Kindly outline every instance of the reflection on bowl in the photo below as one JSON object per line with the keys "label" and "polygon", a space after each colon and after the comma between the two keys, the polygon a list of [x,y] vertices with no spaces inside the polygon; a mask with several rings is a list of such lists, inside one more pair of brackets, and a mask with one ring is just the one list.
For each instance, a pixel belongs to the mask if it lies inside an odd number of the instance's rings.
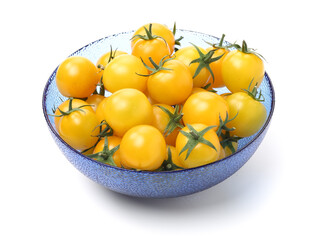
{"label": "reflection on bowl", "polygon": [[[59,135],[55,129],[53,117],[48,115],[54,107],[58,107],[64,97],[59,92],[56,86],[55,78],[57,69],[56,68],[46,83],[43,95],[42,102],[43,112],[51,134],[60,149],[66,157],[78,170],[91,179],[107,188],[120,193],[132,196],[151,198],[162,198],[183,196],[201,191],[211,187],[219,183],[235,173],[239,169],[247,162],[259,146],[267,132],[274,109],[275,97],[273,87],[270,79],[266,72],[260,88],[265,98],[264,104],[268,113],[267,119],[261,130],[253,136],[240,140],[238,150],[233,154],[219,161],[196,168],[167,172],[153,172],[129,170],[108,165],[98,162],[83,155],[79,152],[68,145]],[[72,55],[84,56],[95,63],[102,54],[109,51],[111,46],[115,49],[130,52],[130,39],[133,33],[132,31],[114,35],[95,41],[73,53]],[[213,36],[191,31],[183,30],[177,30],[176,35],[185,37],[181,42],[182,46],[186,46],[192,43],[205,48],[208,46],[206,42],[218,43],[219,39]],[[228,91],[224,88],[217,90],[219,94]]]}

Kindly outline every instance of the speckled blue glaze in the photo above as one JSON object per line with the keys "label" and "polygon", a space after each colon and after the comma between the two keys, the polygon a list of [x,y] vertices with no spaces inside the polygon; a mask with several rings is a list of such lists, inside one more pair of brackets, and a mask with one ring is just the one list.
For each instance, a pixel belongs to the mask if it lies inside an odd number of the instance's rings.
{"label": "speckled blue glaze", "polygon": [[[168,172],[153,172],[129,170],[115,167],[103,164],[84,156],[64,142],[57,133],[54,126],[54,119],[47,114],[52,113],[52,109],[58,106],[61,102],[60,98],[65,99],[58,91],[55,82],[56,68],[50,77],[45,87],[42,102],[43,111],[51,134],[60,149],[73,166],[86,176],[107,188],[120,193],[136,197],[155,198],[163,198],[183,196],[201,191],[211,187],[219,183],[235,173],[239,169],[250,159],[262,141],[268,129],[273,112],[275,103],[273,86],[268,75],[266,73],[261,86],[262,92],[266,100],[264,104],[267,110],[268,115],[267,120],[263,127],[258,133],[251,137],[242,139],[239,143],[238,151],[225,159],[203,166],[191,169]],[[110,36],[96,41],[80,49],[72,54],[86,57],[95,63],[102,54],[110,50],[110,44],[115,49],[130,52],[130,39],[133,33],[132,31]],[[215,43],[219,42],[219,38],[201,33],[183,30],[177,30],[176,36],[184,36],[182,46],[190,45],[190,42],[205,48],[208,47],[204,41]],[[227,92],[225,88],[216,90],[220,93]]]}

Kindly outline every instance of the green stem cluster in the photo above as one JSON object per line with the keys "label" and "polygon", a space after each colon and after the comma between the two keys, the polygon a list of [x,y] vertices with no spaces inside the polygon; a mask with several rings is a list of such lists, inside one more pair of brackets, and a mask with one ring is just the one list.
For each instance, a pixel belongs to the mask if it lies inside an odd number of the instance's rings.
{"label": "green stem cluster", "polygon": [[207,140],[203,137],[206,132],[215,127],[216,126],[211,126],[207,127],[199,132],[192,127],[191,125],[187,124],[187,126],[189,130],[189,132],[187,132],[180,130],[180,133],[184,135],[184,136],[188,138],[188,140],[186,144],[181,150],[179,154],[180,156],[184,151],[188,151],[187,152],[185,159],[187,159],[189,156],[191,152],[196,146],[197,144],[201,143],[205,144],[210,147],[217,151],[215,147],[211,142]]}
{"label": "green stem cluster", "polygon": [[224,148],[228,147],[231,151],[232,153],[236,152],[236,150],[233,145],[234,142],[238,142],[241,138],[241,137],[233,136],[232,137],[231,132],[236,129],[234,127],[232,128],[227,127],[227,123],[232,121],[233,120],[237,117],[238,113],[233,117],[234,118],[229,119],[228,112],[226,112],[226,117],[224,121],[222,119],[220,115],[219,118],[220,123],[218,128],[216,132],[217,135],[220,139],[220,143],[223,148]]}
{"label": "green stem cluster", "polygon": [[164,135],[165,137],[172,133],[176,128],[183,128],[183,125],[181,124],[181,120],[183,116],[183,114],[181,111],[181,107],[178,105],[175,106],[175,111],[172,113],[166,108],[162,106],[158,105],[154,105],[158,107],[169,116],[169,121],[164,130]]}
{"label": "green stem cluster", "polygon": [[198,66],[194,74],[193,78],[195,78],[200,72],[203,68],[206,68],[210,73],[214,83],[214,75],[209,65],[213,62],[214,62],[220,59],[224,54],[221,55],[217,57],[212,58],[214,54],[217,49],[213,49],[211,50],[205,54],[198,48],[195,44],[191,43],[196,49],[199,55],[199,58],[195,59],[190,62],[190,64],[197,63],[198,63]]}

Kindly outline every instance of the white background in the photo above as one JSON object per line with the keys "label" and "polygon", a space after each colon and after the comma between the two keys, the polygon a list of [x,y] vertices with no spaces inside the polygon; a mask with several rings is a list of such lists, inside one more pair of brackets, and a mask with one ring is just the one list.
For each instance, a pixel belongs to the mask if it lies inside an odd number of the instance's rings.
{"label": "white background", "polygon": [[[0,2],[0,55],[1,107],[0,114],[1,153],[0,176],[0,239],[200,239],[327,239],[328,198],[327,193],[327,124],[324,116],[327,110],[327,21],[327,8],[324,1],[315,0],[309,1],[255,1],[188,1],[106,1],[25,1]],[[244,38],[250,47],[256,48],[267,59],[266,68],[273,82],[276,93],[276,108],[271,126],[262,144],[252,158],[235,175],[218,185],[203,192],[181,198],[152,200],[131,198],[107,190],[87,178],[75,169],[65,158],[54,143],[48,130],[41,110],[41,97],[45,83],[56,66],[75,50],[95,40],[112,34],[135,29],[148,22],[159,22],[172,26],[176,20],[178,28],[198,31],[218,36],[225,32],[227,40],[241,42]]]}

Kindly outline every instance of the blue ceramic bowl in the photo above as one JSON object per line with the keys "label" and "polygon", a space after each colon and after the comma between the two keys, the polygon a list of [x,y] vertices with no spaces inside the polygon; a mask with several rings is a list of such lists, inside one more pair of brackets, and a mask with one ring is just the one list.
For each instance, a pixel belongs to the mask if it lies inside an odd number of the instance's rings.
{"label": "blue ceramic bowl", "polygon": [[[45,119],[48,125],[51,135],[60,149],[73,166],[75,167],[86,176],[98,183],[111,190],[124,194],[137,197],[152,198],[163,198],[183,196],[201,191],[211,187],[219,183],[235,173],[238,170],[248,161],[259,146],[267,132],[274,109],[275,99],[273,87],[268,75],[266,73],[260,88],[265,98],[264,104],[268,114],[267,119],[262,129],[256,134],[251,137],[240,140],[238,150],[233,154],[219,161],[202,166],[190,169],[168,172],[154,172],[129,170],[111,166],[100,163],[83,155],[79,152],[68,145],[59,135],[55,129],[53,117],[49,116],[53,108],[58,106],[64,98],[59,92],[57,88],[55,79],[57,67],[48,80],[45,87],[42,100],[42,105]],[[95,63],[102,54],[109,51],[111,46],[123,51],[130,52],[130,41],[133,31],[130,31],[110,36],[96,41],[78,50],[72,54],[86,57]],[[205,42],[219,43],[219,38],[212,36],[196,32],[184,30],[177,30],[176,36],[185,36],[181,43],[183,47],[193,43],[204,48],[209,47]],[[219,94],[228,91],[225,89],[217,89]]]}

